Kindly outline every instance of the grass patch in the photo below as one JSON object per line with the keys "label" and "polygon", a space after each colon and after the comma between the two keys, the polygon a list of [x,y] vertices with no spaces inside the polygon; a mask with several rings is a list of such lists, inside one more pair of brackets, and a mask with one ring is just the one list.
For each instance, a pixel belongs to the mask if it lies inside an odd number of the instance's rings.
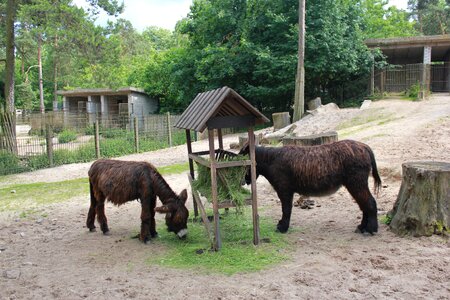
{"label": "grass patch", "polygon": [[75,196],[89,193],[89,187],[87,178],[81,178],[83,179],[78,179],[59,182],[45,183],[20,184],[12,185],[6,187],[0,188],[0,211],[12,211],[23,210],[27,211],[32,210],[39,206],[53,203],[57,203],[69,200]]}
{"label": "grass patch", "polygon": [[178,174],[188,171],[189,171],[189,163],[187,162],[185,163],[175,164],[161,167],[157,168],[158,172],[160,172],[161,175]]}
{"label": "grass patch", "polygon": [[145,261],[149,264],[155,264],[167,267],[191,269],[207,273],[220,273],[228,275],[238,273],[258,271],[269,267],[288,259],[290,245],[288,241],[289,234],[276,233],[274,221],[265,217],[260,218],[260,237],[268,242],[262,242],[257,247],[252,244],[253,237],[252,220],[249,208],[245,208],[243,213],[239,214],[231,213],[222,216],[220,223],[222,242],[222,249],[218,252],[209,251],[210,245],[203,224],[196,222],[188,222],[189,233],[187,240],[180,240],[172,233],[160,229],[160,237],[158,241],[167,246],[167,251],[160,255],[153,255]]}

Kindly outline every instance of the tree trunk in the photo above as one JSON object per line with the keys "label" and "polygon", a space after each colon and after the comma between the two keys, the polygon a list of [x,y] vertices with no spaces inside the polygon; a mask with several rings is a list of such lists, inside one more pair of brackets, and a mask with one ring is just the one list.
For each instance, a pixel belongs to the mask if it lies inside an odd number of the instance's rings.
{"label": "tree trunk", "polygon": [[299,23],[298,52],[298,60],[295,91],[294,100],[294,108],[293,123],[301,119],[304,113],[304,83],[305,79],[304,68],[304,62],[305,40],[305,0],[299,0]]}
{"label": "tree trunk", "polygon": [[38,59],[39,79],[39,84],[40,104],[40,111],[41,113],[45,113],[44,97],[43,92],[43,84],[42,65],[42,56],[41,52],[42,44],[42,37],[40,33],[38,35]]}
{"label": "tree trunk", "polygon": [[15,80],[14,76],[15,72],[15,62],[14,43],[15,39],[14,30],[14,26],[16,11],[16,0],[7,0],[6,25],[5,29],[6,37],[6,50],[5,83],[5,98],[6,102],[4,114],[0,108],[0,133],[2,133],[0,143],[5,150],[12,153],[17,154],[16,132],[15,119],[14,115],[15,111],[15,96],[14,94]]}
{"label": "tree trunk", "polygon": [[6,58],[5,91],[6,107],[6,111],[10,113],[14,113],[15,109],[14,96],[14,88],[15,84],[14,80],[15,64],[14,41],[15,43],[14,26],[16,10],[16,0],[8,0],[6,10],[7,8],[6,17]]}
{"label": "tree trunk", "polygon": [[415,162],[405,163],[402,165],[403,179],[397,199],[392,211],[387,214],[391,219],[390,226],[391,230],[399,235],[428,236],[435,234],[450,233],[450,163],[444,162],[435,162],[427,161],[425,162]]}
{"label": "tree trunk", "polygon": [[273,113],[272,116],[274,131],[276,131],[287,126],[291,124],[289,112],[282,112],[278,113]]}
{"label": "tree trunk", "polygon": [[333,131],[329,132],[327,132],[319,134],[306,136],[293,137],[289,137],[283,138],[283,145],[288,145],[309,146],[320,145],[334,142],[338,141],[338,136],[337,132]]}

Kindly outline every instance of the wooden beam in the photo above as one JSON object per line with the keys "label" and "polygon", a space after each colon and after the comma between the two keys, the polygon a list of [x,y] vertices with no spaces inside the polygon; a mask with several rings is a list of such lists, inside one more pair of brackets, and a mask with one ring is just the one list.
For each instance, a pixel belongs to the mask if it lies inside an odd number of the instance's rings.
{"label": "wooden beam", "polygon": [[251,115],[246,115],[244,116],[232,116],[214,117],[210,119],[206,122],[208,129],[231,128],[236,127],[240,127],[244,128],[245,127],[254,126],[256,120],[255,116]]}

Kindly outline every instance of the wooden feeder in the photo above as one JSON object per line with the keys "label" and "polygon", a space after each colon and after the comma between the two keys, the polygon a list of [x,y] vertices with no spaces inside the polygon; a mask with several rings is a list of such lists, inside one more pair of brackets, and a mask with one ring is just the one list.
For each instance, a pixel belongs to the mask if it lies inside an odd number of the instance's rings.
{"label": "wooden feeder", "polygon": [[[269,120],[247,101],[232,89],[227,86],[217,89],[198,94],[174,126],[186,130],[187,147],[189,160],[190,174],[188,175],[191,186],[195,178],[193,161],[210,169],[211,177],[211,198],[213,206],[214,224],[213,239],[211,235],[211,227],[201,200],[197,191],[192,187],[192,192],[194,200],[194,211],[196,218],[199,210],[214,250],[219,250],[221,246],[219,219],[219,209],[232,207],[235,205],[230,201],[219,204],[217,178],[221,181],[219,169],[241,166],[250,166],[251,174],[251,199],[253,222],[253,242],[256,246],[259,242],[259,218],[257,209],[255,146],[254,125],[269,122]],[[222,128],[247,128],[250,154],[250,160],[228,161],[221,161],[220,158],[227,156],[235,156],[236,154],[223,149]],[[209,151],[192,152],[192,148],[190,131],[202,132],[208,128]],[[215,149],[215,131],[217,132],[218,144],[218,149]],[[209,160],[200,156],[209,154]]]}

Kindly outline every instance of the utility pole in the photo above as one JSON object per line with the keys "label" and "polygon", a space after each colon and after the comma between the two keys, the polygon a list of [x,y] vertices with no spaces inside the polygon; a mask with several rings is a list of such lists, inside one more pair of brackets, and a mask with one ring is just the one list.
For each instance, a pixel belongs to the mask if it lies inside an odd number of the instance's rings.
{"label": "utility pole", "polygon": [[304,95],[305,73],[304,69],[305,37],[305,0],[299,0],[299,26],[298,49],[298,61],[296,78],[296,82],[294,100],[294,109],[293,122],[299,121],[304,113]]}

